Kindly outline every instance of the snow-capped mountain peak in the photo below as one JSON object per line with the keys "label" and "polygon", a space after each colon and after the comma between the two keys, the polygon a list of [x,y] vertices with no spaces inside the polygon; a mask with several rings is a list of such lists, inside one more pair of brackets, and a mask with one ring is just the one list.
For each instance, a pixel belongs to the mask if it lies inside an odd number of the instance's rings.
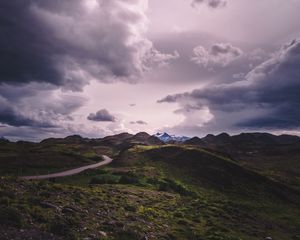
{"label": "snow-capped mountain peak", "polygon": [[167,133],[166,132],[162,133],[159,132],[154,135],[152,135],[160,139],[161,141],[166,142],[174,141],[179,142],[183,142],[189,139],[189,137],[183,136],[170,135]]}
{"label": "snow-capped mountain peak", "polygon": [[165,133],[159,133],[161,132],[156,133],[155,135],[152,135],[160,139],[161,141],[166,142],[170,141],[171,136],[168,134],[164,132]]}

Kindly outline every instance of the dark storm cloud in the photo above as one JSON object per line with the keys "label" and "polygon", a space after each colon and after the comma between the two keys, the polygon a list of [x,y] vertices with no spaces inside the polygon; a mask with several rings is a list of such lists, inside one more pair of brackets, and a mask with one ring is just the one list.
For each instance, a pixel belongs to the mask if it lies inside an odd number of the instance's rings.
{"label": "dark storm cloud", "polygon": [[130,124],[136,124],[143,125],[147,125],[148,123],[142,120],[137,120],[139,121],[131,121]]}
{"label": "dark storm cloud", "polygon": [[116,121],[116,117],[109,113],[109,111],[105,109],[101,109],[103,110],[100,110],[95,113],[90,113],[88,117],[86,118],[91,121],[102,122],[114,122]]}
{"label": "dark storm cloud", "polygon": [[59,133],[60,132],[61,134],[61,129],[51,128],[44,128],[41,132],[41,128],[29,127],[20,127],[6,126],[2,128],[0,128],[0,135],[3,136],[8,139],[14,141],[22,140],[31,141],[38,141],[46,138],[53,134],[53,132]]}
{"label": "dark storm cloud", "polygon": [[86,103],[87,99],[83,97],[79,96],[74,96],[64,93],[54,92],[51,87],[43,84],[32,83],[25,85],[20,86],[20,85],[15,86],[2,84],[0,87],[0,98],[4,99],[10,105],[28,112],[31,113],[43,112],[44,114],[49,113],[64,115],[70,114],[78,109]]}
{"label": "dark storm cloud", "polygon": [[86,99],[82,97],[59,93],[60,92],[55,93],[50,87],[50,91],[45,84],[31,83],[30,84],[13,86],[4,84],[0,85],[0,123],[4,123],[11,126],[25,126],[39,128],[52,128],[61,125],[61,121],[72,121],[72,113],[77,110],[86,103]]}
{"label": "dark storm cloud", "polygon": [[49,91],[57,89],[53,85],[41,83],[31,83],[24,85],[11,85],[3,83],[1,84],[0,85],[0,96],[1,96],[6,99],[10,102],[15,104],[15,103],[19,102],[24,101],[24,98],[37,96],[41,93],[45,93],[45,91]]}
{"label": "dark storm cloud", "polygon": [[[52,96],[50,95],[48,99],[44,100],[46,101],[41,100],[40,104],[34,104],[34,99],[31,100],[33,106],[35,105],[40,109],[47,113],[63,116],[67,116],[71,114],[86,104],[87,100],[86,98],[77,96],[68,95],[56,96]],[[40,96],[37,97],[41,98]]]}
{"label": "dark storm cloud", "polygon": [[4,99],[0,97],[0,123],[18,127],[22,126],[26,126],[42,128],[50,128],[55,127],[55,125],[49,121],[44,121],[39,119],[35,119],[25,115],[13,107]]}
{"label": "dark storm cloud", "polygon": [[0,74],[0,82],[14,84],[33,82],[42,82],[49,83],[75,91],[79,91],[91,79],[96,79],[103,82],[119,79],[125,81],[131,81],[130,79],[140,75],[143,70],[143,54],[152,48],[152,43],[143,37],[144,27],[147,20],[139,4],[139,0],[121,2],[116,0],[110,1],[87,1],[77,0],[69,1],[65,0],[59,1],[27,0],[18,1],[2,0],[0,4],[0,63],[1,67]]}
{"label": "dark storm cloud", "polygon": [[281,129],[300,128],[300,72],[299,68],[300,64],[300,41],[296,40],[281,48],[281,50],[271,58],[257,67],[246,75],[243,81],[227,84],[212,85],[186,93],[167,96],[157,102],[177,102],[184,108],[187,102],[196,107],[196,108],[207,107],[214,116],[213,121],[214,126],[223,126],[225,121],[228,127],[249,128],[260,129],[260,128]]}
{"label": "dark storm cloud", "polygon": [[216,8],[225,7],[227,4],[227,0],[193,0],[192,4],[190,4],[194,7],[196,7],[201,4],[205,4],[210,7],[212,8]]}

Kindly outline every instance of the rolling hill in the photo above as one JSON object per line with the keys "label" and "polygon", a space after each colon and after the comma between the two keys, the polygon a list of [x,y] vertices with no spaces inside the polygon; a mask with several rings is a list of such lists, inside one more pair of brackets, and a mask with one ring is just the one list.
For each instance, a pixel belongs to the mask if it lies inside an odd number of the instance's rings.
{"label": "rolling hill", "polygon": [[[4,141],[0,143],[0,159],[2,175],[7,175],[0,178],[0,239],[122,239],[126,240],[153,239],[246,240],[267,239],[295,240],[299,239],[300,219],[300,191],[290,181],[297,182],[297,155],[299,148],[299,138],[292,136],[275,136],[268,134],[243,134],[231,137],[227,134],[209,135],[204,138],[193,137],[184,143],[166,144],[157,138],[143,132],[135,135],[125,133],[97,139],[87,139],[76,135],[60,139],[47,139],[39,143],[20,142],[16,143]],[[80,174],[51,181],[24,181],[14,178],[20,168],[26,173],[53,171],[80,166],[98,161],[101,154],[107,154],[115,160],[103,169],[89,170]],[[289,175],[289,181],[285,178],[286,171],[294,170],[296,175]],[[278,178],[269,173],[270,169],[277,169]],[[272,163],[272,152],[278,155]],[[280,169],[286,162],[293,164]],[[248,153],[256,151],[255,155]],[[290,160],[289,156],[296,157]]]}
{"label": "rolling hill", "polygon": [[209,135],[201,139],[199,138],[189,140],[184,143],[187,144],[204,148],[209,151],[214,152],[232,159],[242,165],[259,172],[273,179],[287,184],[296,188],[300,189],[300,157],[300,136],[282,135],[278,136],[267,133],[243,133],[238,135],[232,136],[224,133],[216,136]]}

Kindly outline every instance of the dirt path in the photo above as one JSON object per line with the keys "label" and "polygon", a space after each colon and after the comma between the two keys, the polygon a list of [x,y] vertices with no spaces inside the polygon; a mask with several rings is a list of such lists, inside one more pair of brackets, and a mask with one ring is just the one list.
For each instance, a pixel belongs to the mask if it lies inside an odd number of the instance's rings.
{"label": "dirt path", "polygon": [[75,175],[84,171],[88,169],[92,169],[100,167],[108,164],[112,162],[114,160],[104,155],[102,156],[103,158],[105,160],[98,163],[81,167],[74,169],[69,170],[57,173],[49,174],[45,175],[29,176],[24,176],[20,177],[20,179],[27,180],[38,180],[56,178],[68,176]]}

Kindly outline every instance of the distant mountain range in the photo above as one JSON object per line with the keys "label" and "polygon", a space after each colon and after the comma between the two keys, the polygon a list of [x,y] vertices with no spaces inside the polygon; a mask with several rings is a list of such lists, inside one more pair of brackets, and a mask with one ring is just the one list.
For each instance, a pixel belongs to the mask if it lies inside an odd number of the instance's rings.
{"label": "distant mountain range", "polygon": [[77,135],[69,136],[65,138],[51,138],[43,140],[41,143],[48,144],[60,144],[64,143],[83,144],[88,144],[96,146],[98,145],[111,147],[112,146],[116,147],[119,149],[125,149],[133,145],[162,145],[165,143],[158,138],[153,136],[152,136],[145,132],[140,132],[136,134],[135,135],[127,133],[123,133],[110,136],[107,136],[103,138],[92,139],[86,138],[82,138],[81,136]]}
{"label": "distant mountain range", "polygon": [[213,146],[218,146],[218,147],[226,145],[226,146],[231,145],[238,146],[240,147],[246,145],[250,145],[254,146],[256,145],[260,146],[269,145],[281,145],[296,144],[294,143],[300,144],[300,137],[291,135],[282,135],[278,136],[267,133],[243,133],[236,135],[231,136],[226,133],[222,133],[218,135],[209,134],[203,138],[195,137],[188,139],[183,143],[192,145]]}
{"label": "distant mountain range", "polygon": [[[193,137],[191,138],[184,136],[171,135],[165,132],[161,133],[159,132],[153,135],[151,135],[145,132],[140,132],[136,134],[122,133],[101,138],[84,138],[78,135],[74,135],[63,138],[51,138],[45,139],[40,143],[51,143],[62,144],[67,143],[80,144],[82,143],[94,145],[99,145],[110,146],[139,144],[146,145],[153,145],[174,144],[197,145],[203,147],[222,147],[226,148],[231,147],[240,148],[252,146],[267,146],[283,145],[300,144],[300,137],[292,135],[279,135],[279,136],[268,133],[243,133],[231,136],[225,132],[218,135],[209,134],[204,137]],[[0,142],[9,142],[9,140],[4,137],[0,137]]]}
{"label": "distant mountain range", "polygon": [[0,142],[9,142],[9,140],[3,137],[0,137]]}
{"label": "distant mountain range", "polygon": [[184,142],[190,139],[189,137],[183,136],[170,135],[167,133],[166,132],[162,133],[159,132],[153,135],[153,136],[158,138],[162,141],[166,143],[171,142]]}

